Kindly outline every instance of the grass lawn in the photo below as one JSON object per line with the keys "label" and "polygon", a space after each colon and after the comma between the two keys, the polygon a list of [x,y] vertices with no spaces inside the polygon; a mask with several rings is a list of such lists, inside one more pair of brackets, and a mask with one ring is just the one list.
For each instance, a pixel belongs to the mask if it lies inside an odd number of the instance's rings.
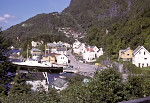
{"label": "grass lawn", "polygon": [[145,68],[141,68],[142,72],[146,74],[150,74],[150,67],[143,67]]}

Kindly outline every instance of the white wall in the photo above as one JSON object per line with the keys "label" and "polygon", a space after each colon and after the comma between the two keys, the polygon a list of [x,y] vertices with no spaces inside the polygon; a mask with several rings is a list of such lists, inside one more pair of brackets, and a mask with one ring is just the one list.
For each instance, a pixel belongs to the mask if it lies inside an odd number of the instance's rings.
{"label": "white wall", "polygon": [[96,53],[98,50],[99,50],[95,45],[93,49]]}
{"label": "white wall", "polygon": [[56,53],[56,48],[52,48],[51,51],[51,53]]}
{"label": "white wall", "polygon": [[[140,68],[150,66],[150,54],[144,49],[142,49],[134,56],[133,57],[132,63],[136,65],[138,67],[142,67]],[[144,52],[145,52],[145,53],[144,54]]]}
{"label": "white wall", "polygon": [[81,43],[82,42],[77,41],[73,43],[73,48],[77,48]]}
{"label": "white wall", "polygon": [[103,55],[103,51],[101,47],[100,49],[96,54],[97,58]]}
{"label": "white wall", "polygon": [[93,60],[94,58],[95,60],[95,52],[91,52],[87,51],[84,53],[83,54],[83,59],[84,59],[89,62]]}
{"label": "white wall", "polygon": [[37,42],[32,41],[31,43],[32,47],[36,47],[37,46]]}
{"label": "white wall", "polygon": [[67,57],[64,55],[60,55],[56,57],[57,61],[57,64],[68,64],[68,57]]}
{"label": "white wall", "polygon": [[32,56],[33,57],[31,58],[36,60],[40,57],[38,56]]}

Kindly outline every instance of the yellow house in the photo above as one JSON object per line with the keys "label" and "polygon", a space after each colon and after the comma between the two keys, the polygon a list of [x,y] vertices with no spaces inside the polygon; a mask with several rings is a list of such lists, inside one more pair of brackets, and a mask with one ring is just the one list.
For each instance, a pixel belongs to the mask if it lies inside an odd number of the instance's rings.
{"label": "yellow house", "polygon": [[54,57],[58,54],[54,53],[49,53],[51,54],[48,54],[42,58],[44,60],[51,63],[56,63],[56,57]]}
{"label": "yellow house", "polygon": [[130,61],[128,60],[132,59],[132,53],[134,51],[129,48],[131,47],[126,48],[128,49],[120,50],[119,53],[119,59],[123,59],[123,61]]}

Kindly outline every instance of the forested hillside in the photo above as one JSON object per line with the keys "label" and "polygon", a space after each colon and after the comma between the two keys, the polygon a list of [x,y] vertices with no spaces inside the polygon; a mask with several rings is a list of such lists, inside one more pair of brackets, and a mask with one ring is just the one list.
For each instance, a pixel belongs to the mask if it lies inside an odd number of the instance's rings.
{"label": "forested hillside", "polygon": [[107,30],[103,28],[94,27],[89,31],[87,36],[86,37],[86,42],[90,44],[96,45],[99,47],[103,47],[108,55],[109,55],[117,59],[118,55],[120,49],[126,49],[127,47],[131,47],[132,51],[133,50],[137,47],[141,45],[142,45],[147,48],[146,49],[150,51],[150,45],[149,47],[150,41],[150,10],[147,10],[137,16],[136,18],[132,19],[129,20],[123,23],[116,23],[114,24],[109,28]]}
{"label": "forested hillside", "polygon": [[11,27],[5,31],[4,32],[6,36],[12,37],[16,36],[15,37],[19,36],[18,37],[24,36],[22,37],[28,37],[32,35],[33,36],[49,34],[57,34],[58,28],[58,27],[62,28],[60,27],[68,27],[72,26],[76,27],[72,24],[74,24],[72,20],[70,20],[70,18],[60,14],[56,12],[52,13],[46,14],[39,14],[21,23]]}
{"label": "forested hillside", "polygon": [[[62,28],[69,27],[73,29],[71,30],[78,31],[83,33],[85,32],[89,32],[87,37],[90,40],[86,39],[86,41],[90,44],[95,44],[99,46],[102,46],[106,48],[106,42],[109,49],[112,53],[109,54],[116,54],[116,51],[120,48],[130,46],[134,48],[138,45],[147,45],[140,38],[140,42],[136,43],[134,42],[139,41],[139,36],[148,35],[143,32],[148,32],[147,26],[145,27],[144,25],[148,25],[149,21],[147,16],[144,16],[146,11],[147,12],[150,8],[150,0],[71,0],[70,5],[60,13],[55,12],[47,14],[39,14],[21,23],[11,27],[5,31],[4,32],[5,37],[14,38],[9,40],[15,40],[16,42],[16,37],[24,38],[25,37],[35,38],[36,36],[43,35],[55,35],[60,34],[64,35],[63,33],[59,33],[57,29]],[[112,51],[108,44],[112,44],[112,41],[108,40],[105,41],[105,39],[110,39],[110,36],[111,37],[118,37],[117,41],[113,42],[115,46],[119,45],[119,47],[114,51]],[[98,28],[99,35],[95,37],[94,37],[93,33],[96,32],[91,29],[95,27]],[[105,32],[108,28],[109,32],[106,36]],[[122,44],[118,44],[118,40],[122,42],[119,42],[120,43]],[[91,39],[89,35],[93,35]],[[141,31],[136,31],[138,30],[143,30]],[[141,23],[146,22],[143,24]]]}

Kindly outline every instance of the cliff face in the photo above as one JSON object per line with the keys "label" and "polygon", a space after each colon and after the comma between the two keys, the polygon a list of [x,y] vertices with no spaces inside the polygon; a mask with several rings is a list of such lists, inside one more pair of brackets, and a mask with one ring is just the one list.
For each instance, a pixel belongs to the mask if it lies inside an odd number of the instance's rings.
{"label": "cliff face", "polygon": [[94,25],[98,26],[107,27],[116,22],[124,21],[130,18],[134,18],[135,17],[140,13],[150,8],[150,5],[148,5],[150,2],[149,0],[72,0],[69,7],[65,9],[62,13],[66,13],[73,16],[76,21],[83,27],[81,28],[87,29],[93,26]]}

